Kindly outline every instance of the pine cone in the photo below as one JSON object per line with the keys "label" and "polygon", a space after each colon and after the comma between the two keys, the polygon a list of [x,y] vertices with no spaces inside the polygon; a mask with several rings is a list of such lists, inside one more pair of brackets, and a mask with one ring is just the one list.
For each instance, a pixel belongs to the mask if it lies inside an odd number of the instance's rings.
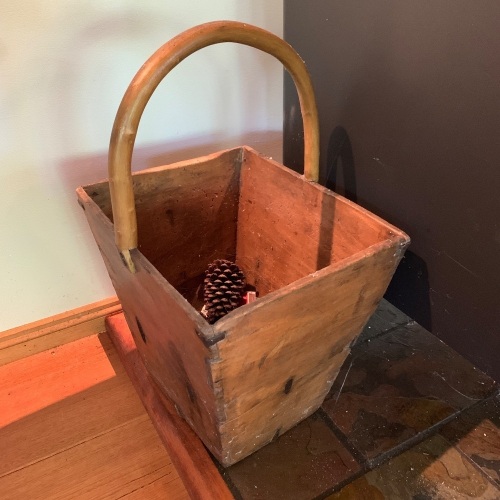
{"label": "pine cone", "polygon": [[242,299],[245,289],[245,278],[243,273],[237,265],[227,260],[221,260],[219,259],[210,264],[206,272],[206,276],[204,282],[204,301],[205,305],[204,310],[207,321],[212,324],[225,315],[242,304]]}

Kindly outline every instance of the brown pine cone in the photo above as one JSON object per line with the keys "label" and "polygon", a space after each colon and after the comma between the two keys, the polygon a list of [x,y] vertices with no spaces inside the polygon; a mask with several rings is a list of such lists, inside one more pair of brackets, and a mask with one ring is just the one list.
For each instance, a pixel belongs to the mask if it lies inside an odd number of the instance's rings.
{"label": "brown pine cone", "polygon": [[210,264],[206,272],[206,276],[204,282],[204,291],[205,315],[208,322],[212,324],[225,315],[242,304],[242,299],[245,289],[245,278],[243,273],[237,265],[227,260],[223,260],[219,259]]}

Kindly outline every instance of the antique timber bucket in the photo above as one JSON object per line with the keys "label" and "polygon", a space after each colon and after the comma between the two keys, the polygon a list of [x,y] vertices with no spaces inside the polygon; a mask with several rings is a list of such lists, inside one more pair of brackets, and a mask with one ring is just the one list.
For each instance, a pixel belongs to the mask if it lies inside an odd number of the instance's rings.
{"label": "antique timber bucket", "polygon": [[[226,466],[246,457],[314,412],[323,402],[353,342],[377,306],[410,240],[406,234],[359,206],[317,184],[319,148],[317,112],[311,82],[302,60],[286,42],[262,29],[235,22],[224,21],[205,24],[186,31],[161,47],[140,69],[124,95],[115,120],[109,148],[109,181],[78,188],[77,192],[145,365],[160,388],[167,394],[213,455]],[[244,146],[199,158],[131,174],[131,156],[141,114],[158,84],[171,69],[196,50],[224,41],[249,45],[273,55],[283,63],[297,85],[304,125],[305,165],[304,177]],[[259,292],[259,299],[236,309],[210,325],[192,303],[208,264],[216,259],[226,259],[236,263]]]}

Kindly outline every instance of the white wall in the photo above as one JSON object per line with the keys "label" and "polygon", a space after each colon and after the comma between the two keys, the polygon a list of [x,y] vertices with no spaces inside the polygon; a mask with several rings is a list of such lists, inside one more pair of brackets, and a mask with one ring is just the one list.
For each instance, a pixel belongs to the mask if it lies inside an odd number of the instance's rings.
{"label": "white wall", "polygon": [[[211,20],[232,19],[255,24],[282,36],[282,0],[213,0],[207,1],[135,0],[2,0],[0,18],[0,239],[0,331],[111,296],[114,292],[74,193],[76,186],[106,178],[106,155],[112,123],[124,90],[143,62],[163,43],[186,28]],[[134,169],[204,154],[226,147],[249,143],[266,154],[279,155],[282,121],[282,67],[269,56],[247,47],[225,44],[204,49],[186,60],[167,77],[151,100],[141,122],[134,157]]]}

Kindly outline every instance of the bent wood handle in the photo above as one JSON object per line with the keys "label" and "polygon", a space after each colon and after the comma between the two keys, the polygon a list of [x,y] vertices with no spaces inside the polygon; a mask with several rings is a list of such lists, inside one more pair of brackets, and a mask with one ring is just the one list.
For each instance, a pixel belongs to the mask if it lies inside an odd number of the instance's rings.
{"label": "bent wood handle", "polygon": [[129,251],[137,247],[137,224],[131,170],[131,159],[139,122],[146,105],[157,86],[166,75],[185,58],[203,47],[224,42],[233,42],[251,46],[272,55],[281,61],[292,77],[297,88],[303,120],[304,134],[304,175],[306,179],[317,182],[319,173],[319,131],[317,111],[312,84],[304,63],[292,47],[279,37],[262,29],[243,23],[231,21],[219,21],[200,25],[186,31],[175,37],[158,49],[143,65],[130,84],[122,100],[116,115],[111,136],[108,161],[108,166],[115,235],[115,241],[129,268],[133,273],[134,267]]}

